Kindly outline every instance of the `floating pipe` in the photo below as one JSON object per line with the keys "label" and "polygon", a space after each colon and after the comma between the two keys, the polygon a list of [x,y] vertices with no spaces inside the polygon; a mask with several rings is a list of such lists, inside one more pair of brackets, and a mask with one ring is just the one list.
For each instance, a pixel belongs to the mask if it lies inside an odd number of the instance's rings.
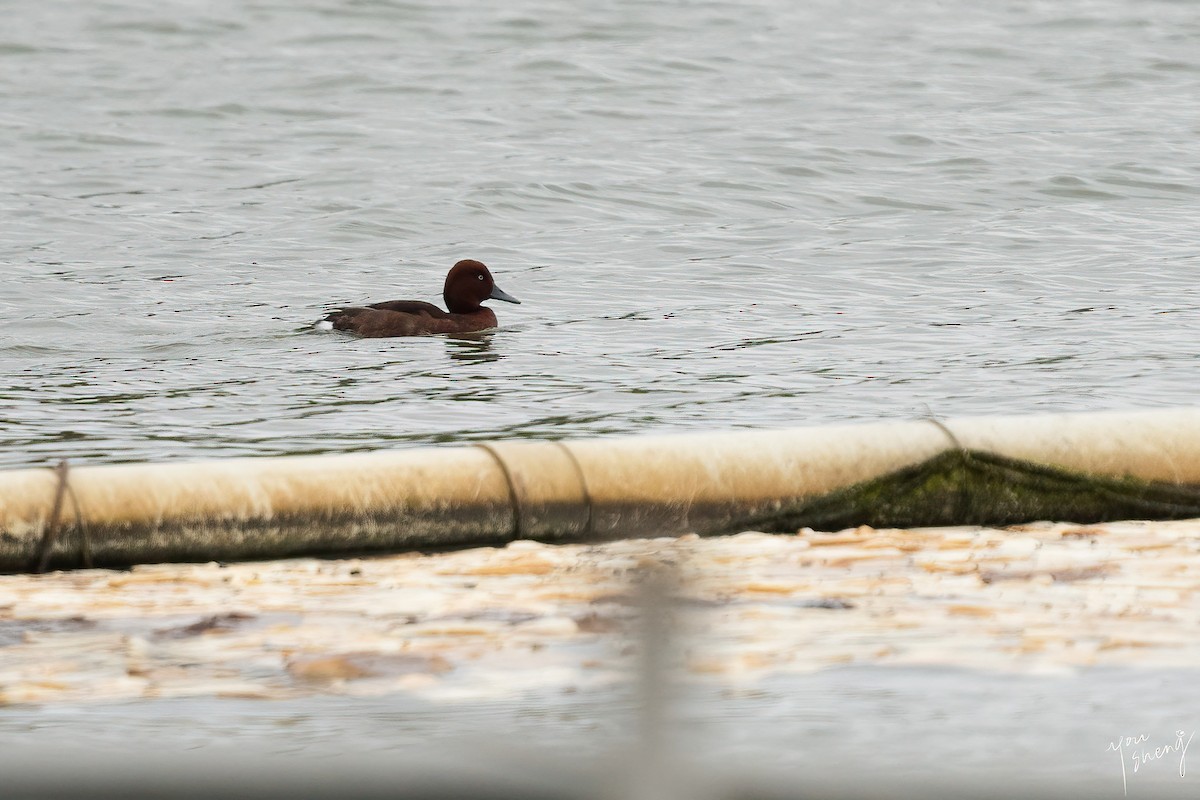
{"label": "floating pipe", "polygon": [[[41,468],[0,472],[0,570],[29,569],[44,539],[51,565],[78,565],[84,540],[96,564],[119,565],[151,561],[214,560],[494,544],[522,537],[554,542],[695,531],[702,534],[729,531],[818,497],[918,465],[948,451],[982,452],[1078,474],[1180,486],[1200,486],[1200,408],[1165,411],[967,418],[789,429],[564,441],[515,441],[346,455],[230,459],[189,463],[82,466],[65,471]],[[59,520],[51,517],[63,481],[67,482]],[[64,531],[52,543],[44,535],[57,527]]]}

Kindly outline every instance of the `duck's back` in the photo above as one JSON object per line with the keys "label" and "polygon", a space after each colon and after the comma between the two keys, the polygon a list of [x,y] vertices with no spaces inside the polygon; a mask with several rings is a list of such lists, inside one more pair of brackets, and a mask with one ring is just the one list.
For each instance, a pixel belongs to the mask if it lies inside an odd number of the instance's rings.
{"label": "duck's back", "polygon": [[432,304],[421,301],[398,300],[378,303],[363,307],[351,307],[339,309],[329,314],[325,319],[336,330],[354,333],[364,337],[388,337],[418,335],[439,331],[450,315],[445,311]]}
{"label": "duck's back", "polygon": [[493,328],[497,324],[495,315],[489,308],[481,307],[471,313],[451,314],[431,304],[420,301],[390,301],[363,307],[351,307],[339,309],[327,315],[323,321],[336,330],[348,332],[370,338],[413,336],[446,333],[469,333]]}
{"label": "duck's back", "polygon": [[365,307],[369,309],[392,311],[407,314],[426,315],[436,319],[444,319],[449,317],[449,313],[430,303],[422,301],[400,300],[395,300],[371,304]]}

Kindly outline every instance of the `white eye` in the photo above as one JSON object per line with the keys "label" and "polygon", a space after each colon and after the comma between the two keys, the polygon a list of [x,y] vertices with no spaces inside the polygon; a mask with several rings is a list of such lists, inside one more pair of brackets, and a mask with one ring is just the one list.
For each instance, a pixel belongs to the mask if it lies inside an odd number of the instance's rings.
{"label": "white eye", "polygon": [[484,280],[484,276],[481,274],[477,276],[478,280],[482,281]]}

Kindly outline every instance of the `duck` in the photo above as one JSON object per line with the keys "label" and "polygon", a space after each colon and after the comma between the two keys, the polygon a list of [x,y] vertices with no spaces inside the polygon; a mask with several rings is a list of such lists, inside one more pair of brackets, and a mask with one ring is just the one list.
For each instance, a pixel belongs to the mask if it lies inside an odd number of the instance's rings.
{"label": "duck", "polygon": [[334,310],[316,324],[318,329],[344,331],[368,338],[393,337],[477,332],[497,327],[496,313],[480,304],[489,299],[520,304],[518,300],[497,287],[488,267],[480,261],[467,259],[458,261],[447,273],[442,296],[448,312],[428,302],[409,300],[387,301],[360,307],[345,307]]}

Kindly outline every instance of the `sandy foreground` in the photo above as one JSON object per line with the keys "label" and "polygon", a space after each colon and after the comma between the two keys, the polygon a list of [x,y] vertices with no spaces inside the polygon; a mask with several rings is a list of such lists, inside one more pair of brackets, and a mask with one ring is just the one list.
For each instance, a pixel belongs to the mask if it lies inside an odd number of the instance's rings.
{"label": "sandy foreground", "polygon": [[1128,522],[1089,526],[1045,523],[998,529],[855,530],[775,535],[748,533],[725,537],[622,540],[605,544],[553,546],[523,541],[499,548],[333,560],[299,559],[237,564],[149,565],[132,569],[0,576],[0,703],[68,703],[190,696],[293,698],[319,694],[375,695],[400,691],[441,702],[499,699],[531,691],[577,692],[626,680],[637,660],[638,605],[632,585],[646,565],[673,564],[680,581],[675,605],[677,678],[747,688],[769,677],[842,665],[937,665],[1026,673],[1062,672],[1089,665],[1167,667],[1200,665],[1200,642],[1192,633],[1200,624],[1200,519],[1180,522]]}

